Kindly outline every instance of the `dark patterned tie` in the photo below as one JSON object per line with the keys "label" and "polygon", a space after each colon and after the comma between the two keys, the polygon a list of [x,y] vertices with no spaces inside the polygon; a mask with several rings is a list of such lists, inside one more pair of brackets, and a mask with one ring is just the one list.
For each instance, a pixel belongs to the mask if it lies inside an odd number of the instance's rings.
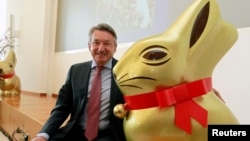
{"label": "dark patterned tie", "polygon": [[88,140],[91,141],[95,138],[96,138],[98,134],[99,118],[100,114],[100,110],[101,86],[101,71],[103,68],[103,66],[97,66],[95,72],[94,78],[93,79],[91,88],[90,95],[87,112],[87,121],[85,131],[85,135]]}

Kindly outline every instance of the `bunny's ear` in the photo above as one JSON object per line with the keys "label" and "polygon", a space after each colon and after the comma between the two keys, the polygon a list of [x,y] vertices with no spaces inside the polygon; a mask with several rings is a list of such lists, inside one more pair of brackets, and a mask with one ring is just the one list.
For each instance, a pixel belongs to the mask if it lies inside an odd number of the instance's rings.
{"label": "bunny's ear", "polygon": [[182,52],[181,53],[185,58],[188,65],[187,70],[189,77],[194,78],[209,77],[212,73],[214,68],[220,60],[233,45],[236,41],[238,37],[238,33],[236,28],[231,24],[224,20],[221,16],[219,6],[216,0],[195,0],[172,25],[165,33],[164,31],[164,36],[169,40],[176,43],[175,47],[178,53]]}
{"label": "bunny's ear", "polygon": [[208,2],[202,9],[198,15],[193,25],[193,26],[190,39],[190,47],[192,47],[196,42],[199,38],[203,32],[207,23],[209,14],[210,3]]}
{"label": "bunny's ear", "polygon": [[6,59],[8,61],[13,62],[11,63],[16,64],[16,60],[17,62],[15,52],[12,50],[10,50]]}
{"label": "bunny's ear", "polygon": [[223,19],[221,16],[219,6],[216,0],[201,0],[206,2],[202,7],[197,15],[196,15],[192,25],[192,29],[190,33],[188,61],[193,66],[189,68],[191,71],[200,69],[200,72],[195,72],[198,77],[198,75],[202,76],[206,75],[207,76],[211,75],[215,67],[222,58],[230,49],[236,41],[238,37],[238,33],[236,28],[231,24]]}

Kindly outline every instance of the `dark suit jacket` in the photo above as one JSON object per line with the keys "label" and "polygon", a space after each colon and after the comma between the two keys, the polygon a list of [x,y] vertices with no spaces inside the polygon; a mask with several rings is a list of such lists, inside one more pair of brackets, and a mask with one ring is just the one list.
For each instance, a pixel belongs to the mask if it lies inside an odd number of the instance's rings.
{"label": "dark suit jacket", "polygon": [[[83,114],[83,110],[86,104],[88,91],[88,85],[90,74],[92,61],[75,64],[71,66],[68,72],[66,82],[61,88],[59,92],[58,97],[56,104],[54,108],[51,112],[51,115],[41,130],[40,133],[44,132],[49,134],[51,137],[58,133],[58,128],[60,127],[70,114],[70,118],[64,128],[63,126],[63,131],[58,134],[63,137],[74,127],[79,123],[79,119]],[[112,75],[111,85],[110,104],[110,110],[109,114],[110,118],[110,125],[113,135],[117,141],[125,141],[123,129],[123,120],[116,118],[113,114],[113,109],[115,105],[120,103],[124,103],[123,96],[116,84],[114,80]],[[112,68],[116,64],[117,60],[113,58],[112,63]]]}

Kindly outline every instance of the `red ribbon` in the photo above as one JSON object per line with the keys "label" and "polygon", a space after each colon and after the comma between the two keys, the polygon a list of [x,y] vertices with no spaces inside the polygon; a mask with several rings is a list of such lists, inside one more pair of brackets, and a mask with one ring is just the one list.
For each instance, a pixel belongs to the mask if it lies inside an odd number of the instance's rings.
{"label": "red ribbon", "polygon": [[207,127],[207,120],[208,114],[207,110],[202,107],[193,100],[193,98],[207,94],[208,92],[212,90],[212,82],[211,77],[207,78],[206,78],[192,82],[179,85],[163,90],[131,96],[126,96],[124,97],[126,102],[126,108],[133,110],[143,109],[147,108],[156,107],[156,106],[162,108],[171,106],[175,106],[175,122],[176,126],[177,126],[185,131],[190,134],[192,133],[191,121],[191,117],[193,118],[200,123],[203,127]]}
{"label": "red ribbon", "polygon": [[15,72],[13,72],[9,74],[0,74],[0,78],[5,79],[13,77],[15,74]]}

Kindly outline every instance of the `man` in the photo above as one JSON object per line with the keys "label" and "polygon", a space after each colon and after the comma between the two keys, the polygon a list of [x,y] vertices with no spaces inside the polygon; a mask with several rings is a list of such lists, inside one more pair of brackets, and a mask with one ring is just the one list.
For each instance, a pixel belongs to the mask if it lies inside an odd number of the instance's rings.
{"label": "man", "polygon": [[[123,120],[116,118],[113,114],[113,109],[116,104],[120,103],[124,103],[123,96],[113,79],[112,70],[117,61],[112,55],[116,52],[117,44],[117,36],[114,30],[109,24],[102,23],[91,28],[89,32],[89,40],[88,47],[93,59],[92,61],[85,62],[72,65],[68,72],[67,78],[65,84],[61,87],[56,104],[49,118],[37,136],[30,141],[69,141],[75,139],[79,141],[126,141],[123,130]],[[101,93],[101,97],[99,102],[101,106],[99,118],[99,126],[97,136],[94,135],[93,139],[86,139],[89,137],[86,133],[87,125],[87,121],[94,117],[88,118],[88,106],[92,108],[94,107],[89,106],[91,93],[91,89],[93,78],[98,66],[102,66],[101,75],[102,82]],[[60,128],[69,116],[70,115],[69,119],[63,128]],[[91,126],[90,133],[94,133],[94,128]]]}

